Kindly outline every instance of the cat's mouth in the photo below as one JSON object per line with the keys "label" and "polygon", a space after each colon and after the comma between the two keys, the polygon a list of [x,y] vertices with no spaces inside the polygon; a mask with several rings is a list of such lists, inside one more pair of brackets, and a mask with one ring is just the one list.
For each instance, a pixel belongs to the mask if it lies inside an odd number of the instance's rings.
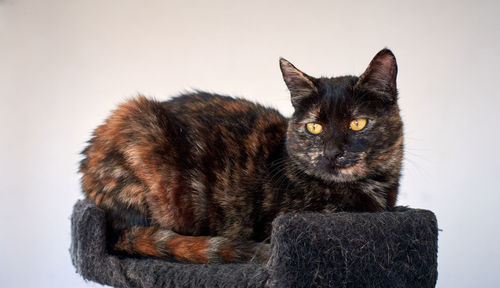
{"label": "cat's mouth", "polygon": [[352,176],[358,174],[363,171],[364,171],[364,165],[365,167],[364,161],[361,161],[351,166],[346,167],[337,169],[339,175]]}
{"label": "cat's mouth", "polygon": [[358,159],[357,161],[349,163],[345,163],[344,165],[333,165],[330,163],[326,164],[323,170],[322,176],[320,177],[330,181],[341,182],[346,182],[355,181],[365,176],[366,174],[366,162],[362,159]]}
{"label": "cat's mouth", "polygon": [[299,166],[304,167],[303,171],[307,174],[324,180],[328,182],[350,182],[358,180],[366,176],[367,172],[367,164],[365,160],[365,154],[361,154],[356,160],[352,159],[344,159],[340,162],[334,163],[324,158],[321,158],[313,162],[306,162],[299,158],[294,159]]}

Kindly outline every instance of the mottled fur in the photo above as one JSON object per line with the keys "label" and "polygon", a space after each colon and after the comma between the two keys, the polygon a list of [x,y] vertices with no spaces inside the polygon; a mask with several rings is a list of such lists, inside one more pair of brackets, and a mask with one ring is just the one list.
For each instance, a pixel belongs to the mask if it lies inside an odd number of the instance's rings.
{"label": "mottled fur", "polygon": [[[207,263],[214,262],[263,261],[267,258],[269,246],[264,242],[270,236],[271,222],[279,213],[306,211],[380,211],[393,207],[397,196],[403,149],[402,126],[397,103],[396,77],[397,69],[394,55],[385,48],[375,56],[365,73],[359,77],[313,78],[300,71],[283,58],[280,63],[284,79],[290,91],[295,112],[291,118],[287,119],[274,110],[244,100],[200,92],[183,95],[166,102],[151,100],[141,96],[120,105],[104,123],[96,129],[88,147],[83,152],[84,156],[80,168],[83,191],[87,199],[94,202],[108,213],[113,234],[112,249],[120,252],[161,257],[168,254],[184,261]],[[367,127],[360,131],[349,130],[349,121],[359,117],[369,118]],[[309,122],[322,123],[324,132],[316,136],[307,132],[304,125]]]}

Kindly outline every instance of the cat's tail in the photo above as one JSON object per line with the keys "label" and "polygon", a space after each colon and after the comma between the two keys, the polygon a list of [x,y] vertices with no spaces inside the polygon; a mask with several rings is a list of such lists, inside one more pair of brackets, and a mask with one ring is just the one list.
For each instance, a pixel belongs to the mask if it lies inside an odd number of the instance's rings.
{"label": "cat's tail", "polygon": [[170,255],[179,260],[189,262],[202,263],[243,262],[251,261],[254,262],[265,262],[269,257],[270,250],[269,244],[260,242],[232,240],[224,237],[198,236],[186,236],[178,234],[172,231],[152,226],[148,227],[132,227],[125,230],[122,230],[114,247],[117,252],[124,252],[128,254],[160,257],[164,257]]}

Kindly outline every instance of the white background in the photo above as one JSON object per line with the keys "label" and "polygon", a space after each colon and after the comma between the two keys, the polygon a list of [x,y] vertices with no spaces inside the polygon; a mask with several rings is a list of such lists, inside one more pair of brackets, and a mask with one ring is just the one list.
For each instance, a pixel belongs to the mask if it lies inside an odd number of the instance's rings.
{"label": "white background", "polygon": [[151,1],[0,0],[0,228],[0,287],[86,287],[96,285],[86,283],[76,274],[69,257],[70,229],[69,218],[74,202],[81,197],[77,169],[79,155],[92,131],[119,102],[140,93],[162,100],[192,88],[246,97],[277,108],[288,116],[292,110],[278,66],[278,57],[282,55],[311,76],[361,74],[375,53],[386,46],[392,49],[398,60],[400,101],[405,127],[407,149],[401,190],[398,204],[429,209],[436,213],[441,231],[439,237],[439,287],[497,287],[500,269],[499,194],[499,123],[498,119],[500,67],[500,11],[498,1],[365,1]]}

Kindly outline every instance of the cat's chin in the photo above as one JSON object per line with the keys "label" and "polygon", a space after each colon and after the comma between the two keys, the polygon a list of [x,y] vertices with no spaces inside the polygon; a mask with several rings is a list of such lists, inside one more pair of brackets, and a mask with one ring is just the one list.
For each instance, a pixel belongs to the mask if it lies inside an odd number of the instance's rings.
{"label": "cat's chin", "polygon": [[325,182],[332,182],[343,183],[356,181],[367,176],[368,168],[364,157],[362,157],[352,164],[344,166],[338,164],[334,165],[329,161],[322,159],[314,163],[308,162],[298,157],[291,157],[294,161],[296,168],[302,167],[298,169],[306,174],[322,180]]}
{"label": "cat's chin", "polygon": [[323,179],[327,181],[334,182],[351,182],[356,181],[366,176],[366,165],[364,161],[361,161],[351,166],[339,168],[338,167],[327,169],[326,171],[322,171],[316,175]]}

